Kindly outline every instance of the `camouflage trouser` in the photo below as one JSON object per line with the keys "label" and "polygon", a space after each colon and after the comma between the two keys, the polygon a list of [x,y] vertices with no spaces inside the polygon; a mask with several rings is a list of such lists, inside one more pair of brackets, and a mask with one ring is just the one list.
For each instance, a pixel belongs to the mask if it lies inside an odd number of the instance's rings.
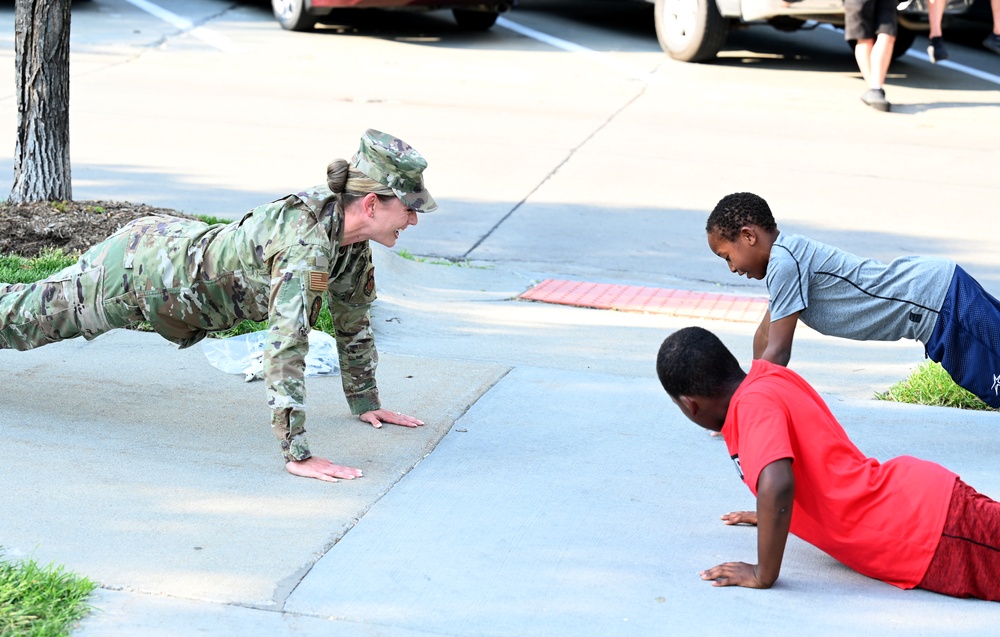
{"label": "camouflage trouser", "polygon": [[127,271],[122,267],[128,234],[119,233],[92,248],[82,255],[78,262],[42,281],[28,284],[0,284],[0,349],[26,350],[54,342],[81,336],[89,340],[105,332],[141,321],[144,317],[137,304]]}

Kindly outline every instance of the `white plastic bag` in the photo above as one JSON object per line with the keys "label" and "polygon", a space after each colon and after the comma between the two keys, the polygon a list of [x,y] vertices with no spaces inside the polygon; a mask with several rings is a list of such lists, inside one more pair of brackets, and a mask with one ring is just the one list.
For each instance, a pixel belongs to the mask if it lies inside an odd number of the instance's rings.
{"label": "white plastic bag", "polygon": [[[226,373],[243,374],[247,382],[263,378],[263,350],[267,331],[258,331],[247,334],[221,339],[210,338],[202,340],[202,348],[210,364]],[[319,330],[311,330],[309,334],[309,350],[305,360],[306,364],[305,376],[318,376],[339,375],[340,371],[336,342],[330,335]]]}

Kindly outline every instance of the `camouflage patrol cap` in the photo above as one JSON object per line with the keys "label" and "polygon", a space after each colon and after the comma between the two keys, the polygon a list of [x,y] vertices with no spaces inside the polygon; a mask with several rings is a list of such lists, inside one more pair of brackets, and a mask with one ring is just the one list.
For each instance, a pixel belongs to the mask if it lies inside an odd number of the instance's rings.
{"label": "camouflage patrol cap", "polygon": [[429,212],[437,209],[437,204],[424,187],[422,173],[427,166],[427,162],[421,154],[401,140],[391,135],[369,128],[361,138],[361,146],[352,159],[352,165],[372,179],[392,189],[396,196],[410,208],[419,212]]}

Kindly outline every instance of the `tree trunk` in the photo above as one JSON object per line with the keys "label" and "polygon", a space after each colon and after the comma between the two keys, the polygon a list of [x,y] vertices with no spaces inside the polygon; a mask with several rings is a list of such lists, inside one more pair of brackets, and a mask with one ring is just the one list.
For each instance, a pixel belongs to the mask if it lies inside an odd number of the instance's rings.
{"label": "tree trunk", "polygon": [[18,131],[14,161],[14,180],[9,201],[15,203],[72,199],[70,155],[69,150],[69,84],[70,0],[15,0],[15,27],[16,85],[18,105]]}

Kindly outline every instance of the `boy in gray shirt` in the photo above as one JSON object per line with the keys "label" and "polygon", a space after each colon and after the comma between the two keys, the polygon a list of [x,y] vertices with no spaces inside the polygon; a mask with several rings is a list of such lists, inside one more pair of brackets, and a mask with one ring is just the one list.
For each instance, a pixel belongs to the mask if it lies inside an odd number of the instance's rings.
{"label": "boy in gray shirt", "polygon": [[766,281],[770,297],[769,308],[754,337],[754,356],[782,365],[789,363],[795,326],[799,320],[822,334],[861,340],[892,341],[907,338],[923,342],[927,356],[942,365],[956,382],[995,408],[1000,408],[1000,302],[989,294],[974,279],[952,261],[935,257],[903,256],[887,264],[864,258],[801,236],[780,233],[765,199],[750,193],[737,193],[724,197],[713,210],[705,227],[712,252],[726,260],[733,273]]}

